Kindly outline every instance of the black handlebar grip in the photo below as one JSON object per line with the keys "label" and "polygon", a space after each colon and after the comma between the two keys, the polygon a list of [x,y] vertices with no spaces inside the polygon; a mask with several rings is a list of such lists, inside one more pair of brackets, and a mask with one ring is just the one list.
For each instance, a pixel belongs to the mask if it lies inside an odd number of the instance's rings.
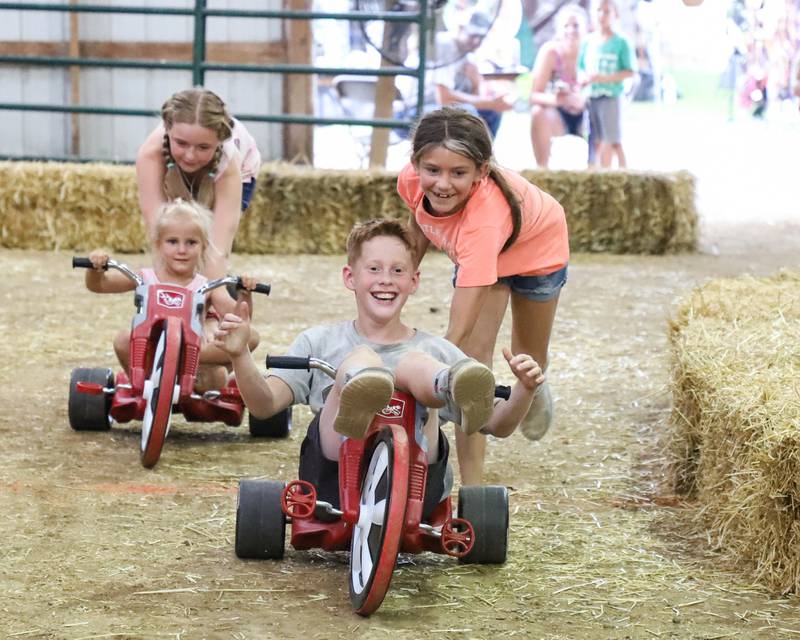
{"label": "black handlebar grip", "polygon": [[72,257],[72,268],[84,268],[93,269],[93,264],[89,258],[81,257]]}
{"label": "black handlebar grip", "polygon": [[507,400],[510,398],[511,392],[511,387],[506,385],[497,385],[495,388],[495,397]]}
{"label": "black handlebar grip", "polygon": [[269,369],[273,368],[292,369],[301,369],[310,370],[310,358],[306,357],[282,356],[272,356],[268,355],[266,358],[266,367]]}
{"label": "black handlebar grip", "polygon": [[[262,283],[257,283],[253,290],[255,293],[259,293],[269,295],[271,290],[271,285]],[[237,277],[237,281],[236,286],[237,290],[246,290],[241,277]]]}

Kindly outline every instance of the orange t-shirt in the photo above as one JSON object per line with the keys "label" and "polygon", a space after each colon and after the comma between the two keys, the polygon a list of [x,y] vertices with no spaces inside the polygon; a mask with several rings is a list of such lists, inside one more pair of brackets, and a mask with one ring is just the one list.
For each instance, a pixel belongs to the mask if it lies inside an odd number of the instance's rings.
{"label": "orange t-shirt", "polygon": [[493,285],[499,277],[517,275],[544,275],[552,273],[566,266],[569,258],[568,233],[564,210],[556,200],[515,172],[502,170],[504,176],[521,201],[522,221],[520,232],[516,240],[509,249],[501,253],[503,246],[513,230],[509,203],[493,179],[486,177],[475,187],[464,208],[460,212],[444,217],[431,216],[424,208],[419,176],[412,164],[408,164],[399,172],[397,189],[400,196],[412,210],[417,223],[425,235],[434,245],[448,254],[458,268],[456,285],[464,287]]}

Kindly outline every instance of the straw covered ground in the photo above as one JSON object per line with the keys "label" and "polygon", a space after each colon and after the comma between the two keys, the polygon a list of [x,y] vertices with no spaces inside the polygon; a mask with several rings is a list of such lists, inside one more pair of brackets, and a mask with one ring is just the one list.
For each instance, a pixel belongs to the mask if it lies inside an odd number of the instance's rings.
{"label": "straw covered ground", "polygon": [[695,290],[682,302],[673,320],[671,335],[675,397],[674,423],[676,427],[669,444],[674,456],[673,469],[675,486],[698,500],[704,508],[697,514],[721,552],[745,565],[759,582],[778,592],[797,591],[800,581],[800,484],[800,272],[784,271],[770,278],[747,276],[713,281]]}
{"label": "straw covered ground", "polygon": [[[668,456],[659,446],[671,416],[668,326],[678,300],[709,278],[742,274],[771,275],[786,264],[798,266],[797,226],[730,228],[714,234],[714,254],[651,256],[574,255],[552,345],[551,379],[557,403],[558,425],[540,444],[518,437],[489,443],[486,480],[511,488],[510,560],[502,567],[461,566],[449,559],[429,554],[403,558],[382,608],[368,620],[352,615],[347,596],[345,555],[289,551],[282,562],[242,562],[233,553],[236,488],[239,477],[293,478],[307,413],[295,411],[296,427],[287,441],[254,443],[243,429],[175,423],[159,465],[149,472],[137,463],[138,424],[117,425],[108,433],[74,433],[67,423],[67,383],[73,366],[113,366],[111,336],[129,322],[132,306],[128,296],[97,296],[84,291],[81,272],[71,271],[68,252],[0,251],[0,395],[0,540],[0,636],[17,639],[162,638],[544,638],[548,639],[643,638],[796,638],[800,633],[800,610],[795,596],[773,597],[719,552],[715,537],[697,528],[698,504],[673,492],[664,471]],[[273,284],[273,295],[258,302],[256,323],[264,339],[256,356],[281,350],[306,324],[349,317],[353,302],[340,281],[341,256],[235,256],[234,269],[256,273]],[[437,333],[445,327],[451,266],[443,256],[425,258],[421,290],[409,303],[407,321]],[[758,365],[749,361],[741,366],[745,374]],[[124,256],[138,266],[144,255]]]}

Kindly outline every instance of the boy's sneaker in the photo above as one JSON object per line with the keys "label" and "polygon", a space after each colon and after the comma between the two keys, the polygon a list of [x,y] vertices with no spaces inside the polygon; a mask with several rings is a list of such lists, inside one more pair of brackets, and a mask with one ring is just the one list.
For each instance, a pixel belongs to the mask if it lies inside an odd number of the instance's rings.
{"label": "boy's sneaker", "polygon": [[552,396],[548,382],[544,382],[536,391],[530,408],[526,416],[520,424],[520,428],[524,436],[528,439],[532,441],[540,440],[546,433],[549,429],[553,421],[554,412]]}
{"label": "boy's sneaker", "polygon": [[461,413],[461,429],[468,435],[478,432],[489,420],[493,410],[494,404],[495,379],[491,370],[483,364],[471,358],[466,358],[452,365],[449,372],[449,394],[453,404],[459,408]]}
{"label": "boy's sneaker", "polygon": [[390,401],[394,388],[394,376],[388,369],[376,367],[369,367],[360,370],[344,384],[340,398],[340,403],[333,427],[336,432],[348,437],[358,439],[363,438],[376,413],[382,410]]}

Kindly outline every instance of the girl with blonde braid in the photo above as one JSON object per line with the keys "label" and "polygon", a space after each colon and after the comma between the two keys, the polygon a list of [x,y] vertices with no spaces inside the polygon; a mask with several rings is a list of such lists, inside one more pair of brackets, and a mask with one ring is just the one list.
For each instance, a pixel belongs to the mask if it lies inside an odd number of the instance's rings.
{"label": "girl with blonde braid", "polygon": [[212,278],[224,276],[241,213],[247,208],[255,186],[261,160],[255,141],[242,124],[231,116],[221,98],[207,89],[195,88],[175,93],[163,105],[161,110],[162,122],[148,137],[137,152],[136,169],[140,206],[148,231],[152,233],[157,212],[164,203],[180,198],[189,201],[195,201],[211,210],[213,218],[205,275]]}

